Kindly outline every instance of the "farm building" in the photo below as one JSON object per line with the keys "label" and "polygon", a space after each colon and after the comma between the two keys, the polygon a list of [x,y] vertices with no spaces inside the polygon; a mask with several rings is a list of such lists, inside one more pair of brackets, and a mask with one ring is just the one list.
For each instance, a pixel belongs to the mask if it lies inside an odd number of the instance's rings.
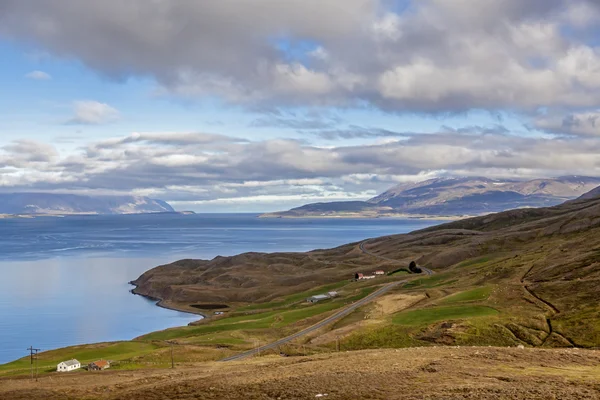
{"label": "farm building", "polygon": [[386,273],[386,272],[382,270],[378,270],[374,272],[374,275],[385,275]]}
{"label": "farm building", "polygon": [[307,298],[307,302],[312,303],[316,303],[320,301],[326,300],[331,298],[329,295],[325,294],[320,294],[322,295],[317,295]]}
{"label": "farm building", "polygon": [[108,361],[104,360],[99,360],[101,361],[96,361],[89,364],[88,366],[88,370],[93,371],[99,371],[104,370],[110,368],[110,364]]}
{"label": "farm building", "polygon": [[339,293],[335,291],[331,291],[326,294],[331,298],[333,298],[338,297]]}
{"label": "farm building", "polygon": [[355,280],[363,280],[374,279],[376,276],[374,272],[374,275],[365,275],[362,273],[356,273],[355,276]]}
{"label": "farm building", "polygon": [[81,365],[79,361],[75,359],[74,359],[62,362],[57,365],[57,372],[67,372],[75,370],[81,368]]}

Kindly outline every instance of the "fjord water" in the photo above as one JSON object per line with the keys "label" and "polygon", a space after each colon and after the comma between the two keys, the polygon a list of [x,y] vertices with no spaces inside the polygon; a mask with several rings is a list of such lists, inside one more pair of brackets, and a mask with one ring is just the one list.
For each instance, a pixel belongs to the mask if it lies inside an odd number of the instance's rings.
{"label": "fjord water", "polygon": [[433,225],[433,221],[393,219],[260,219],[251,214],[155,215],[46,217],[30,219],[0,219],[0,364],[22,357],[30,345],[45,350],[78,344],[131,339],[149,332],[175,326],[181,326],[198,319],[198,316],[156,307],[154,301],[129,293],[132,287],[127,284],[148,269],[183,258],[210,259],[218,255],[233,255],[245,252],[304,251],[320,248],[328,248],[372,237],[407,232]]}

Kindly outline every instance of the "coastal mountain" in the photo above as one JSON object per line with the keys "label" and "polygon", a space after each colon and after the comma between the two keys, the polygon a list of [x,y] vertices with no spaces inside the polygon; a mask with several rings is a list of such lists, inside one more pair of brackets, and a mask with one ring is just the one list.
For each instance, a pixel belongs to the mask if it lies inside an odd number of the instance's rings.
{"label": "coastal mountain", "polygon": [[425,216],[453,216],[478,215],[504,211],[509,209],[535,207],[544,207],[556,205],[568,200],[577,198],[600,185],[600,178],[575,176],[567,176],[558,178],[538,179],[526,181],[492,179],[483,177],[451,178],[438,178],[416,183],[400,184],[367,201],[335,202],[310,204],[287,211],[264,214],[263,217],[307,217],[330,216],[364,216],[369,217],[397,215],[401,214]]}
{"label": "coastal mountain", "polygon": [[35,193],[2,193],[0,197],[0,214],[11,215],[55,215],[78,214],[128,214],[174,212],[173,208],[166,202],[159,200],[136,196],[88,196],[65,194]]}

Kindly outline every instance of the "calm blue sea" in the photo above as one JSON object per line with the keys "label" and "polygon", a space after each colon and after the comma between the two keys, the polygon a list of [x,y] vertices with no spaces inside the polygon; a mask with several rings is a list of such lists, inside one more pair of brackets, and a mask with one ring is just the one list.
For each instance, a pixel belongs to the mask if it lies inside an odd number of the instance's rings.
{"label": "calm blue sea", "polygon": [[74,216],[61,218],[9,219],[0,220],[0,364],[25,356],[30,345],[45,350],[84,343],[132,339],[148,332],[186,324],[200,317],[159,308],[150,300],[131,294],[129,282],[150,268],[184,258],[210,259],[218,255],[232,255],[244,252],[304,251],[319,248],[328,248],[367,238],[422,229],[436,223],[431,221],[392,219],[260,219],[252,214],[201,214],[189,215]]}

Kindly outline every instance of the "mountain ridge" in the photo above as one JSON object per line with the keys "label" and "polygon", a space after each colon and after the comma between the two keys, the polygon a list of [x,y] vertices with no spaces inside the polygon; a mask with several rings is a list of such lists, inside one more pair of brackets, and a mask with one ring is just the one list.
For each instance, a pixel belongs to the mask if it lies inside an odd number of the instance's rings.
{"label": "mountain ridge", "polygon": [[0,214],[9,215],[55,215],[88,214],[111,215],[128,214],[176,212],[167,202],[142,196],[93,196],[66,194],[42,193],[30,193],[0,193]]}
{"label": "mountain ridge", "polygon": [[600,178],[579,176],[565,176],[554,178],[542,178],[525,181],[492,179],[483,177],[437,178],[415,183],[405,183],[397,185],[366,201],[312,203],[286,211],[262,214],[262,217],[336,217],[342,216],[357,217],[376,217],[401,215],[412,216],[452,216],[456,217],[481,215],[518,208],[543,207],[553,206],[578,197],[600,186]]}

